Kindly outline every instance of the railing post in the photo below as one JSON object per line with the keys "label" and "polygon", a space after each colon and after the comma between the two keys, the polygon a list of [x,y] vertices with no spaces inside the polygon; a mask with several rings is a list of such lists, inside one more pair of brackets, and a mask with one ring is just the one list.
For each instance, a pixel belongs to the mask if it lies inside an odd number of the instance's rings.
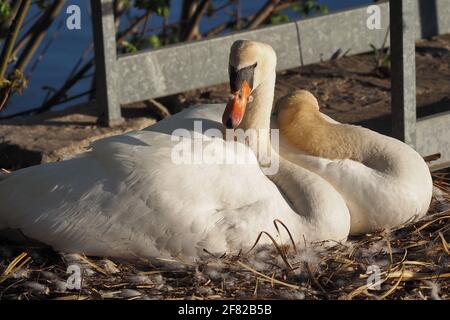
{"label": "railing post", "polygon": [[392,98],[391,102],[392,114],[392,132],[393,136],[401,140],[414,147],[416,143],[416,84],[415,61],[415,25],[413,7],[414,3],[410,0],[390,0],[390,32],[391,54],[391,92]]}
{"label": "railing post", "polygon": [[116,47],[116,32],[114,20],[114,7],[113,0],[92,0],[91,2],[95,55],[96,77],[96,99],[99,106],[105,113],[101,121],[108,126],[113,126],[119,124],[124,121],[121,115],[120,103],[118,95],[118,88],[119,78]]}

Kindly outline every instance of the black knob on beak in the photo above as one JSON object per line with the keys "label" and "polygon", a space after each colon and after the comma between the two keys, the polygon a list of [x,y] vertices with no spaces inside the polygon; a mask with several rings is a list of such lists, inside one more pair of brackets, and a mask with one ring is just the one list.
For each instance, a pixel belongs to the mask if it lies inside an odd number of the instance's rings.
{"label": "black knob on beak", "polygon": [[229,119],[227,120],[225,126],[226,124],[226,128],[231,129],[233,128],[232,122],[231,118],[227,118]]}

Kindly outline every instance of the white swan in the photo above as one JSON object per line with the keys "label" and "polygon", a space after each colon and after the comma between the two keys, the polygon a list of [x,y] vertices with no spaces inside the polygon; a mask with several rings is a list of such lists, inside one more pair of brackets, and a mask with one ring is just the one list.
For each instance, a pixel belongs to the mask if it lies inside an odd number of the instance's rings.
{"label": "white swan", "polygon": [[[233,150],[240,143],[214,138],[208,141],[202,133],[194,133],[194,121],[202,120],[203,130],[223,128],[220,121],[224,105],[205,105],[186,110],[144,130],[100,140],[94,143],[91,150],[70,160],[31,167],[0,177],[0,228],[20,229],[25,235],[43,242],[60,251],[126,258],[145,258],[166,256],[193,257],[203,254],[204,249],[215,254],[250,248],[262,230],[277,235],[273,221],[278,219],[287,226],[298,245],[308,241],[332,239],[337,241],[346,239],[350,228],[350,215],[344,200],[332,185],[318,175],[280,157],[279,170],[272,178],[275,184],[263,174],[256,158],[245,159],[246,154]],[[274,92],[276,57],[271,46],[255,42],[239,41],[233,45],[230,55],[230,83],[234,93],[226,109],[223,119],[229,125],[241,124],[255,129],[268,129]],[[200,146],[209,154],[221,153],[224,148],[244,164],[209,164],[205,163],[179,164],[174,162],[174,152],[181,144],[173,138],[172,131],[179,128],[178,135],[192,134],[192,138],[184,138],[184,143]],[[184,150],[193,159],[203,153],[197,148]],[[262,145],[270,146],[268,135],[260,134],[258,138]],[[243,113],[248,96],[251,92],[254,98]],[[283,241],[289,241],[288,235],[280,228]]]}
{"label": "white swan", "polygon": [[[231,69],[231,85],[234,77],[241,81],[240,87],[231,87],[243,98],[236,98],[228,106],[224,116],[223,123],[232,128],[257,129],[279,128],[281,133],[279,154],[285,159],[316,173],[329,182],[344,198],[351,214],[351,234],[359,234],[396,226],[414,218],[423,216],[428,210],[432,195],[432,181],[430,172],[423,158],[409,146],[398,140],[377,133],[365,128],[338,123],[320,112],[317,100],[310,92],[298,90],[281,99],[275,109],[277,116],[272,118],[272,125],[269,120],[272,109],[275,77],[273,51],[269,46],[257,45],[252,42],[239,42],[234,45],[234,50],[242,52],[240,56],[231,54],[230,63],[240,69],[244,68],[244,74],[249,74],[248,66],[254,69],[255,78],[261,79],[260,74],[261,70],[271,70],[262,82],[257,82],[257,87],[254,93],[254,102],[246,102],[252,82],[251,73],[247,84],[243,79],[247,76],[239,76]],[[254,58],[257,50],[266,52],[266,58],[258,60]]]}
{"label": "white swan", "polygon": [[393,227],[425,215],[430,205],[432,194],[432,178],[428,167],[422,157],[410,147],[402,142],[362,127],[338,123],[325,117],[320,112],[317,100],[310,92],[298,90],[283,98],[277,104],[278,116],[277,120],[282,138],[280,153],[287,159],[318,174],[332,184],[344,198],[351,214],[351,235],[372,232],[379,229]]}

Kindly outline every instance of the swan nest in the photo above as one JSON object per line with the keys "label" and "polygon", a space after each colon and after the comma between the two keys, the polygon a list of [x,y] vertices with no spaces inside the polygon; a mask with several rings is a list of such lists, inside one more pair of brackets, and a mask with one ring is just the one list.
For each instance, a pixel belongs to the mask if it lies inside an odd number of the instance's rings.
{"label": "swan nest", "polygon": [[[450,169],[446,171],[433,173],[435,190],[429,214],[419,221],[411,222],[392,230],[386,230],[349,239],[346,243],[317,243],[305,249],[274,245],[270,247],[257,247],[246,255],[216,257],[212,255],[195,263],[188,263],[172,260],[160,260],[152,263],[144,261],[134,264],[75,254],[66,255],[57,253],[46,247],[27,247],[0,243],[0,299],[57,299],[61,300],[88,299],[333,299],[450,299],[450,246],[446,239],[450,239]],[[72,273],[69,267],[74,264],[80,267],[81,275],[78,290],[75,282],[69,279]]]}

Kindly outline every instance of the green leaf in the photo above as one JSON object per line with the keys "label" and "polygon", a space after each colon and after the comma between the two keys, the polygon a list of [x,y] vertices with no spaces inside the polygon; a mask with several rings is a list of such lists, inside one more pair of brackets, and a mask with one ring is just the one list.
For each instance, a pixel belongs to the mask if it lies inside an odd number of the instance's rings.
{"label": "green leaf", "polygon": [[279,13],[275,13],[270,16],[270,24],[276,24],[289,21],[289,19],[288,15],[282,12],[277,12]]}
{"label": "green leaf", "polygon": [[303,6],[303,11],[306,15],[310,15],[308,14],[314,9],[316,5],[315,1],[308,0],[308,2],[307,0]]}
{"label": "green leaf", "polygon": [[166,18],[169,16],[170,8],[170,4],[171,6],[170,0],[154,0],[150,1],[146,0],[136,0],[135,3],[135,7],[139,9],[150,10],[154,12],[158,15]]}
{"label": "green leaf", "polygon": [[326,5],[319,5],[319,11],[324,14],[328,14],[329,12],[328,6]]}
{"label": "green leaf", "polygon": [[125,10],[127,10],[131,8],[131,2],[128,0],[122,0],[123,6]]}
{"label": "green leaf", "polygon": [[152,48],[156,49],[161,47],[161,43],[160,38],[156,35],[150,35],[147,39],[147,41],[151,44]]}
{"label": "green leaf", "polygon": [[128,53],[134,53],[138,51],[137,47],[133,44],[127,41],[122,41],[121,45],[125,50]]}
{"label": "green leaf", "polygon": [[162,7],[158,7],[156,11],[157,14],[162,17],[168,18],[170,10],[171,9],[167,6],[160,6]]}
{"label": "green leaf", "polygon": [[11,8],[9,4],[6,0],[0,0],[0,23],[3,23],[7,21],[11,16]]}
{"label": "green leaf", "polygon": [[295,12],[300,13],[302,12],[302,8],[300,4],[296,3],[297,4],[292,5],[291,9]]}
{"label": "green leaf", "polygon": [[1,79],[0,80],[0,88],[2,88],[7,87],[11,85],[11,81],[3,78]]}
{"label": "green leaf", "polygon": [[5,79],[1,79],[0,82],[0,87],[9,87],[14,92],[18,92],[16,93],[22,94],[22,90],[27,87],[28,83],[27,79],[25,77],[21,71],[17,69],[14,69],[10,80]]}
{"label": "green leaf", "polygon": [[297,4],[292,7],[293,10],[301,15],[303,14],[307,16],[311,14],[311,13],[315,13],[319,12],[324,14],[329,13],[328,5],[324,5],[318,4],[316,0],[309,0],[301,5]]}

